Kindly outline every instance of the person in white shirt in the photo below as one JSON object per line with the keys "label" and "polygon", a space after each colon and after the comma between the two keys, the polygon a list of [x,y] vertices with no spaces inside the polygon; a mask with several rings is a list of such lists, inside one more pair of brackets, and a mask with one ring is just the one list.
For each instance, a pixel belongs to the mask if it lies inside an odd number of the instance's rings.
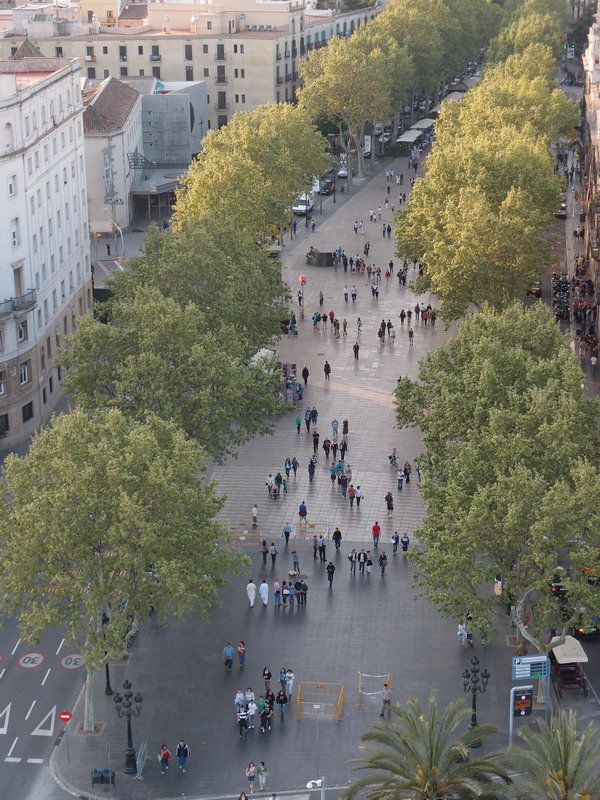
{"label": "person in white shirt", "polygon": [[246,590],[249,602],[251,608],[254,606],[256,594],[256,587],[251,578],[246,586]]}
{"label": "person in white shirt", "polygon": [[288,699],[291,703],[292,693],[295,680],[295,676],[292,670],[288,669],[286,673],[286,686]]}
{"label": "person in white shirt", "polygon": [[269,591],[269,586],[263,578],[263,580],[259,589],[260,596],[264,606],[266,607],[268,605]]}

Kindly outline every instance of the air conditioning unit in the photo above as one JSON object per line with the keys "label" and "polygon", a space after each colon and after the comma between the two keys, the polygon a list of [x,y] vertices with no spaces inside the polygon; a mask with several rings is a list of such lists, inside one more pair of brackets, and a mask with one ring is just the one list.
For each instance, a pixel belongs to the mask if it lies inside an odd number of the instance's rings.
{"label": "air conditioning unit", "polygon": [[247,31],[252,30],[253,26],[250,24],[246,24],[245,28]]}
{"label": "air conditioning unit", "polygon": [[256,30],[255,31],[259,29],[259,26],[257,24],[253,24],[252,26],[252,30]]}
{"label": "air conditioning unit", "polygon": [[261,24],[258,26],[259,30],[263,31],[266,30],[266,26],[263,24]]}
{"label": "air conditioning unit", "polygon": [[10,143],[6,143],[5,145],[4,143],[4,150],[9,150],[11,149],[11,145]]}
{"label": "air conditioning unit", "polygon": [[271,31],[273,31],[275,28],[276,27],[272,24],[267,24],[266,26],[266,30]]}

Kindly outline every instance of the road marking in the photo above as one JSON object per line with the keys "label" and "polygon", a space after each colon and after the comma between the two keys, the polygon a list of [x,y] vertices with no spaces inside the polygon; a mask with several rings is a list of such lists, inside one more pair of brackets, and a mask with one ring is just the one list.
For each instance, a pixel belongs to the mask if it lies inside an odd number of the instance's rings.
{"label": "road marking", "polygon": [[9,718],[10,718],[11,703],[9,703],[0,714],[0,721],[5,717],[4,723],[0,727],[0,734],[6,734],[8,729]]}
{"label": "road marking", "polygon": [[34,707],[36,703],[36,700],[34,700],[31,705],[29,710],[26,715],[25,720],[26,721],[28,720]]}
{"label": "road marking", "polygon": [[0,679],[2,678],[5,672],[5,669],[2,669],[1,673],[0,671]]}
{"label": "road marking", "polygon": [[40,666],[44,663],[45,659],[44,654],[36,652],[31,652],[23,655],[19,658],[17,662],[18,666],[24,669],[32,669],[36,668]]}
{"label": "road marking", "polygon": [[[55,721],[56,705],[55,705],[42,720],[31,733],[31,735],[52,736],[54,732]],[[48,729],[43,727],[49,718],[51,719],[50,726]]]}
{"label": "road marking", "polygon": [[21,639],[19,638],[16,644],[11,652],[11,655],[15,655],[14,654],[19,646]]}
{"label": "road marking", "polygon": [[19,763],[21,762],[21,758],[19,757],[7,757],[3,760],[5,760],[5,762],[15,763]]}
{"label": "road marking", "polygon": [[85,662],[83,657],[80,653],[76,652],[67,655],[62,658],[59,663],[62,668],[69,670],[80,669],[85,666]]}
{"label": "road marking", "polygon": [[28,758],[26,763],[35,764],[42,764],[44,763],[44,759],[38,758]]}
{"label": "road marking", "polygon": [[43,686],[45,683],[48,677],[51,670],[49,667],[44,678],[41,684]]}
{"label": "road marking", "polygon": [[56,655],[58,655],[65,641],[65,639],[63,638],[60,643],[56,652]]}
{"label": "road marking", "polygon": [[16,737],[8,753],[7,758],[10,757],[15,747],[19,737]]}

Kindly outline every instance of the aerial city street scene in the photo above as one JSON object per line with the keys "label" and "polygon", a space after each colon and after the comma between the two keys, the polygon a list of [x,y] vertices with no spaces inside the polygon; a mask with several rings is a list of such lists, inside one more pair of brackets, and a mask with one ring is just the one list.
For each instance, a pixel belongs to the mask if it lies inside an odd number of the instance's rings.
{"label": "aerial city street scene", "polygon": [[0,120],[3,204],[0,322],[0,440],[3,489],[0,526],[0,800],[132,799],[351,800],[600,799],[600,395],[597,294],[600,282],[600,32],[594,0],[164,0],[36,3],[1,7]]}

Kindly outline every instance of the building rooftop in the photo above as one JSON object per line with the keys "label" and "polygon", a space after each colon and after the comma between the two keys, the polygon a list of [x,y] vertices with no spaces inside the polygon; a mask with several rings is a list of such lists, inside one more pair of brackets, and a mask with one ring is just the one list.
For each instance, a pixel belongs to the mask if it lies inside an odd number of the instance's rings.
{"label": "building rooftop", "polygon": [[12,75],[15,79],[15,84],[17,91],[22,90],[32,85],[67,66],[71,66],[78,60],[76,59],[33,57],[25,57],[17,60],[0,61],[0,75]]}
{"label": "building rooftop", "polygon": [[136,90],[114,78],[109,77],[98,85],[85,88],[82,93],[84,106],[83,121],[85,134],[105,134],[119,130],[123,127],[139,96]]}
{"label": "building rooftop", "polygon": [[42,53],[33,42],[26,37],[17,50],[11,60],[21,60],[27,58],[44,58]]}

